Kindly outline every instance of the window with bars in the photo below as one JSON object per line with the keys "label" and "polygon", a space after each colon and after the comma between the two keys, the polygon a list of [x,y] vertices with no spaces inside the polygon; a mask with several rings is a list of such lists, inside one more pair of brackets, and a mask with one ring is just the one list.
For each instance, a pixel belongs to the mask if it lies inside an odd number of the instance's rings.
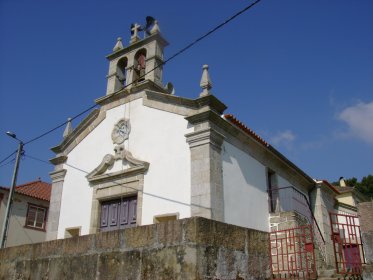
{"label": "window with bars", "polygon": [[30,204],[29,203],[28,207],[26,219],[26,224],[25,226],[27,227],[44,230],[46,228],[45,227],[47,208]]}

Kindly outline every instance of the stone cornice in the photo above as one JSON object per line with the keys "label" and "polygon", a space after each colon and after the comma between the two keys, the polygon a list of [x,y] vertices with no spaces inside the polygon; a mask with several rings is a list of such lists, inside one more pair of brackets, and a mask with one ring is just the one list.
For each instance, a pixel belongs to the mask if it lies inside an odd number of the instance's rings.
{"label": "stone cornice", "polygon": [[57,165],[65,163],[68,157],[64,155],[57,155],[57,156],[49,160],[53,165]]}
{"label": "stone cornice", "polygon": [[89,178],[87,178],[89,182],[90,182],[92,187],[98,184],[100,184],[108,182],[112,182],[116,180],[120,180],[121,179],[130,177],[135,178],[134,176],[141,174],[143,174],[147,171],[148,167],[149,166],[139,166],[135,167],[129,168],[125,170],[107,174],[104,174],[96,176]]}
{"label": "stone cornice", "polygon": [[345,208],[351,210],[355,212],[357,212],[357,207],[347,204],[337,201],[337,203],[336,201],[337,206]]}
{"label": "stone cornice", "polygon": [[218,114],[222,114],[227,108],[228,107],[217,98],[213,95],[207,95],[194,100],[197,104],[197,107],[200,108],[208,106],[210,109],[214,111]]}
{"label": "stone cornice", "polygon": [[60,169],[62,170],[53,171],[49,173],[50,176],[52,180],[52,183],[56,183],[64,180],[65,176],[67,172],[67,170],[65,169]]}
{"label": "stone cornice", "polygon": [[[67,136],[60,144],[56,146],[51,148],[51,150],[57,154],[59,153],[63,153],[69,146],[75,143],[74,148],[76,144],[80,142],[86,135],[83,137],[79,139],[79,137],[85,130],[87,135],[94,127],[90,127],[93,123],[98,117],[100,113],[100,109],[95,109],[72,131],[72,133]],[[104,114],[102,120],[106,117],[105,116]]]}
{"label": "stone cornice", "polygon": [[[110,95],[104,96],[95,100],[96,103],[102,106],[106,106],[115,102],[123,104],[126,103],[125,97],[129,99],[136,94],[141,94],[136,98],[145,97],[144,105],[149,107],[183,115],[187,116],[189,115],[193,115],[200,110],[204,108],[208,108],[205,110],[211,110],[221,115],[227,107],[219,100],[215,96],[211,95],[206,96],[195,99],[190,99],[173,95],[167,93],[166,90],[150,80],[147,80],[129,89],[122,89]],[[158,106],[155,102],[163,104]],[[167,105],[175,106],[173,107],[167,107]],[[144,90],[144,93],[140,92]]]}
{"label": "stone cornice", "polygon": [[136,42],[124,48],[110,54],[105,57],[109,60],[111,60],[121,56],[126,53],[128,53],[136,49],[141,48],[142,45],[145,45],[154,40],[159,42],[161,45],[166,46],[169,44],[163,37],[160,33],[156,33],[143,39]]}
{"label": "stone cornice", "polygon": [[196,147],[201,145],[210,144],[214,146],[216,148],[221,149],[221,145],[222,145],[225,138],[223,135],[214,130],[210,128],[206,128],[208,129],[204,129],[189,133],[185,135],[186,139],[186,140],[189,144],[191,148]]}
{"label": "stone cornice", "polygon": [[121,89],[109,95],[106,95],[99,98],[95,100],[95,103],[99,105],[103,106],[122,99],[145,90],[152,90],[157,92],[160,94],[164,94],[168,95],[168,94],[165,89],[161,87],[157,84],[152,81],[148,80],[146,80],[137,84],[131,85],[133,86],[129,89],[127,88]]}
{"label": "stone cornice", "polygon": [[164,94],[148,90],[147,89],[146,94],[147,99],[161,102],[174,105],[190,108],[191,109],[190,114],[194,114],[198,110],[205,107],[219,114],[223,113],[227,106],[214,96],[210,95],[206,96],[195,99],[190,99],[177,96],[168,94]]}
{"label": "stone cornice", "polygon": [[186,120],[190,123],[194,125],[203,122],[208,121],[220,126],[225,129],[229,127],[224,127],[225,120],[221,118],[222,117],[215,112],[211,110],[203,110],[205,111],[198,112],[192,115],[185,117]]}

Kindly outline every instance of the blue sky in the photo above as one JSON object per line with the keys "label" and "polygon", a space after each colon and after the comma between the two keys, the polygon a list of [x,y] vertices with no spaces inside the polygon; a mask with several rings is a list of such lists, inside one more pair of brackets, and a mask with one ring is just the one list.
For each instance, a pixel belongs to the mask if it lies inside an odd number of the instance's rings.
{"label": "blue sky", "polygon": [[[331,1],[262,0],[259,4],[166,65],[164,69],[164,83],[171,81],[174,85],[178,96],[197,98],[200,91],[199,85],[202,64],[208,64],[213,85],[212,92],[229,107],[226,112],[233,114],[274,146],[282,153],[313,178],[335,180],[341,176],[358,178],[373,173],[373,16],[373,2],[369,0],[351,1],[337,0]],[[167,58],[250,3],[249,1],[226,0],[182,1],[112,1],[0,0],[0,161],[17,148],[17,143],[4,134],[9,129],[26,142],[91,106],[96,98],[105,95],[108,62],[104,56],[110,53],[119,35],[127,45],[129,38],[129,27],[132,22],[143,23],[146,16],[150,15],[158,19],[161,31],[170,43],[165,54]],[[50,149],[62,140],[63,128],[26,146],[26,154],[46,161],[54,156]],[[18,183],[32,181],[39,177],[48,182],[51,165],[25,157],[21,162]],[[0,185],[10,185],[14,163],[0,166]]]}

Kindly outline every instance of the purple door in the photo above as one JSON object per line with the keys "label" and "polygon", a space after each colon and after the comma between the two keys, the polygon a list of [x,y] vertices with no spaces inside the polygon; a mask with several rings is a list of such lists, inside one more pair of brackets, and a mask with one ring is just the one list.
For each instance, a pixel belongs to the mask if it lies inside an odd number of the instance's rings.
{"label": "purple door", "polygon": [[101,218],[100,225],[101,231],[109,231],[126,228],[132,227],[136,225],[137,205],[137,197],[136,196],[132,197],[127,197],[110,201],[106,201],[101,203]]}

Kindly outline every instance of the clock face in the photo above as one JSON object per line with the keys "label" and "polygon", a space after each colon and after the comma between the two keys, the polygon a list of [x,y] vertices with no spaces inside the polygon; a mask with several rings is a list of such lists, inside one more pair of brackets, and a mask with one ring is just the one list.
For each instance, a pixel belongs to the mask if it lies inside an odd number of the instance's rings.
{"label": "clock face", "polygon": [[130,127],[129,120],[122,119],[118,121],[118,122],[114,127],[111,135],[112,139],[115,144],[122,144],[128,137],[130,131]]}

